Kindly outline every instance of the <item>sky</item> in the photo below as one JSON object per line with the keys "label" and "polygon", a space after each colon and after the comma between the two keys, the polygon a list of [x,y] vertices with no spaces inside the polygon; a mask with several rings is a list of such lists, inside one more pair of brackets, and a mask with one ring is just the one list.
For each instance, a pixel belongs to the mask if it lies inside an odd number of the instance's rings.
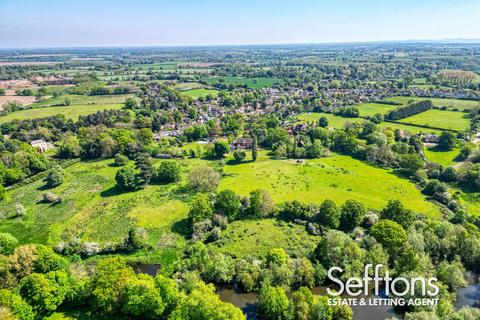
{"label": "sky", "polygon": [[272,44],[412,40],[461,39],[480,39],[480,0],[186,0],[0,0],[0,47],[7,48],[100,46],[164,46],[209,45]]}

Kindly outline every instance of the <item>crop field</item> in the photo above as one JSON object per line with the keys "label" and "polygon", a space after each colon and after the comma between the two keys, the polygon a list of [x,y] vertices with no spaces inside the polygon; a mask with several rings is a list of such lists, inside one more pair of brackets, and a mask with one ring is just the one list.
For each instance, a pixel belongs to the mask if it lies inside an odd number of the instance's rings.
{"label": "crop field", "polygon": [[345,123],[348,122],[355,122],[360,123],[365,121],[364,119],[358,118],[347,118],[339,116],[333,114],[321,113],[303,113],[297,115],[297,119],[301,121],[313,122],[317,122],[321,117],[325,117],[328,119],[328,123],[330,127],[337,128],[343,128]]}
{"label": "crop field", "polygon": [[444,151],[438,150],[434,147],[435,148],[425,148],[424,151],[428,161],[438,163],[446,167],[450,166],[456,163],[455,159],[458,157],[459,153],[459,148],[454,148],[453,150],[449,151]]}
{"label": "crop field", "polygon": [[252,190],[260,188],[269,191],[276,202],[299,199],[312,203],[318,203],[326,199],[331,199],[340,205],[348,199],[355,199],[363,203],[369,208],[380,209],[384,207],[389,199],[401,199],[407,207],[418,212],[423,212],[434,216],[439,212],[432,203],[428,202],[416,187],[410,181],[397,177],[386,170],[374,167],[347,156],[335,155],[327,158],[308,160],[303,164],[298,164],[293,160],[267,160],[228,166],[224,167],[224,176],[218,189],[230,189],[242,195],[248,195]]}
{"label": "crop field", "polygon": [[431,100],[434,105],[440,107],[445,106],[450,109],[457,108],[460,110],[467,109],[474,107],[480,106],[480,101],[470,100],[453,99],[431,98],[415,97],[400,96],[396,97],[392,97],[385,100],[390,101],[401,103],[404,105],[408,104],[408,102],[412,100],[416,101],[423,100]]}
{"label": "crop field", "polygon": [[209,94],[215,97],[217,96],[219,91],[218,90],[208,89],[200,88],[202,89],[196,89],[184,91],[181,92],[182,95],[187,96],[194,99],[199,97],[203,97],[209,95]]}
{"label": "crop field", "polygon": [[385,104],[371,103],[363,103],[365,104],[354,105],[359,109],[360,113],[360,116],[364,117],[367,116],[373,116],[378,113],[382,114],[383,115],[387,113],[388,111],[393,110],[397,108],[397,106]]}
{"label": "crop field", "polygon": [[245,85],[250,88],[257,88],[272,87],[274,83],[281,81],[279,78],[252,78],[230,77],[209,77],[204,80],[211,84],[219,82],[226,84],[240,84]]}
{"label": "crop field", "polygon": [[459,131],[463,131],[468,129],[470,125],[470,120],[465,113],[461,112],[450,111],[446,111],[435,109],[429,110],[404,119],[398,120],[399,122],[416,125],[420,125],[430,127]]}

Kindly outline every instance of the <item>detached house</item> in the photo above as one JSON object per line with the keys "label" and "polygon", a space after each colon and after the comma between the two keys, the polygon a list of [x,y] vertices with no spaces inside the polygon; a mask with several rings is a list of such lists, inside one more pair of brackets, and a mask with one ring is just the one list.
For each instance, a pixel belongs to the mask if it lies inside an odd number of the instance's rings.
{"label": "detached house", "polygon": [[233,150],[248,149],[252,149],[253,143],[253,139],[249,138],[240,138],[234,142],[231,146]]}
{"label": "detached house", "polygon": [[54,147],[53,144],[42,139],[37,139],[39,140],[34,140],[30,142],[31,146],[35,148],[38,151],[42,153],[43,153],[53,148]]}

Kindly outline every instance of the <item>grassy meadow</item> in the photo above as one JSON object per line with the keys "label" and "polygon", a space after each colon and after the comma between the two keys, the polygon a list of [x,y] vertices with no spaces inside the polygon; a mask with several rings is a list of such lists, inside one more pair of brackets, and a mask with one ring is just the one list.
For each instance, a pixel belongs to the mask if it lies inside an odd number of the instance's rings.
{"label": "grassy meadow", "polygon": [[450,166],[456,163],[455,159],[458,157],[460,148],[454,148],[453,150],[449,151],[443,151],[439,150],[434,147],[432,148],[424,148],[425,155],[428,161],[438,163],[446,167]]}
{"label": "grassy meadow", "polygon": [[334,154],[332,157],[319,159],[308,160],[304,163],[298,165],[295,160],[266,160],[235,165],[228,165],[224,167],[224,176],[218,189],[230,189],[241,195],[248,195],[252,190],[260,188],[269,191],[275,201],[280,202],[298,199],[312,203],[318,203],[328,198],[340,205],[348,199],[356,199],[372,209],[381,209],[386,205],[389,199],[400,199],[410,208],[418,212],[423,212],[434,216],[439,212],[432,203],[428,202],[418,189],[408,180],[397,177],[386,170],[374,167],[347,156],[338,155]]}
{"label": "grassy meadow", "polygon": [[465,113],[452,111],[433,109],[431,109],[424,112],[397,121],[404,123],[424,126],[444,129],[449,130],[459,131],[463,131],[468,129],[470,125],[470,120]]}
{"label": "grassy meadow", "polygon": [[[132,95],[125,94],[120,95],[91,96],[77,95],[67,95],[49,98],[31,105],[31,109],[20,110],[0,116],[0,123],[11,121],[17,119],[21,120],[47,117],[62,114],[69,119],[77,120],[79,116],[91,114],[99,111],[113,109],[121,109],[125,100]],[[70,101],[70,105],[66,106],[57,106],[63,103],[67,97]]]}
{"label": "grassy meadow", "polygon": [[281,247],[285,249],[287,253],[296,256],[307,256],[315,248],[319,241],[319,237],[305,233],[305,227],[303,226],[274,219],[263,219],[261,220],[241,220],[230,223],[225,230],[221,239],[209,245],[210,247],[219,252],[229,254],[233,254],[237,257],[242,257],[252,255],[264,256],[272,247]]}
{"label": "grassy meadow", "polygon": [[359,110],[360,112],[360,116],[364,117],[367,116],[373,116],[378,113],[382,114],[383,115],[387,113],[387,112],[395,109],[399,106],[390,105],[386,104],[372,103],[365,103],[361,104],[355,105]]}
{"label": "grassy meadow", "polygon": [[302,113],[297,115],[297,119],[300,121],[313,122],[317,122],[321,117],[325,117],[328,119],[328,123],[329,127],[338,128],[343,128],[346,122],[353,122],[360,123],[365,121],[364,119],[360,118],[347,118],[339,116],[333,114],[321,113]]}
{"label": "grassy meadow", "polygon": [[215,76],[213,77],[209,77],[204,80],[209,84],[213,84],[219,82],[226,84],[240,84],[245,85],[250,88],[259,88],[272,87],[274,83],[281,81],[279,78],[268,78],[264,77],[254,78],[230,77],[221,77]]}
{"label": "grassy meadow", "polygon": [[201,89],[196,89],[184,91],[181,92],[182,95],[187,96],[194,99],[201,97],[204,97],[210,94],[215,97],[218,95],[219,91],[218,90],[199,88]]}
{"label": "grassy meadow", "polygon": [[440,107],[445,106],[450,109],[457,108],[460,110],[467,109],[474,107],[480,106],[480,101],[470,100],[454,99],[432,98],[415,97],[403,96],[398,96],[396,97],[388,98],[387,101],[397,102],[403,105],[407,105],[409,101],[431,100],[434,106]]}

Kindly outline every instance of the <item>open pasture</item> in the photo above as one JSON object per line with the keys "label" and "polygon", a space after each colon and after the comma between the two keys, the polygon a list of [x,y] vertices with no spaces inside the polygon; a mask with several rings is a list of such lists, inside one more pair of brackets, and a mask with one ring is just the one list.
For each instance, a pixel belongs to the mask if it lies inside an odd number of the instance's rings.
{"label": "open pasture", "polygon": [[245,85],[250,88],[259,88],[272,87],[274,83],[281,81],[279,78],[268,78],[264,77],[256,78],[229,77],[220,77],[216,76],[214,77],[209,77],[204,80],[208,82],[206,83],[212,84],[220,82],[228,85],[231,84],[238,84]]}
{"label": "open pasture", "polygon": [[210,94],[211,95],[215,97],[217,96],[219,91],[218,90],[199,88],[201,89],[196,89],[184,91],[181,92],[182,95],[187,96],[194,99],[201,97],[204,97]]}
{"label": "open pasture", "polygon": [[431,109],[413,116],[402,119],[397,121],[404,123],[429,127],[458,131],[463,131],[468,129],[470,125],[470,120],[465,113],[445,110]]}
{"label": "open pasture", "polygon": [[364,104],[360,104],[353,106],[358,108],[360,112],[360,116],[364,117],[367,116],[373,116],[378,113],[383,115],[387,113],[389,111],[393,110],[397,108],[397,106],[385,104],[373,103],[362,103]]}
{"label": "open pasture", "polygon": [[453,99],[431,98],[416,97],[404,96],[398,96],[396,97],[388,98],[387,101],[397,102],[403,105],[407,105],[410,101],[431,100],[434,106],[442,107],[445,106],[449,109],[453,109],[456,108],[460,110],[467,109],[474,107],[480,107],[480,101],[471,100]]}
{"label": "open pasture", "polygon": [[269,191],[275,201],[279,202],[297,200],[313,203],[319,203],[326,199],[331,199],[340,205],[348,199],[356,199],[371,208],[380,209],[384,207],[389,199],[400,199],[408,207],[417,212],[423,212],[434,216],[438,211],[432,203],[428,202],[414,184],[391,173],[387,170],[374,167],[347,156],[338,155],[334,154],[332,157],[319,159],[307,160],[299,165],[295,160],[268,160],[246,163],[238,165],[225,165],[224,170],[224,176],[219,187],[220,190],[231,189],[242,195],[248,195],[252,190],[260,188]]}
{"label": "open pasture", "polygon": [[325,117],[328,119],[328,123],[329,127],[338,128],[343,128],[346,122],[350,122],[361,123],[365,121],[364,119],[360,118],[347,118],[339,116],[333,114],[321,113],[302,113],[297,115],[297,119],[300,121],[312,122],[316,123],[321,117]]}

